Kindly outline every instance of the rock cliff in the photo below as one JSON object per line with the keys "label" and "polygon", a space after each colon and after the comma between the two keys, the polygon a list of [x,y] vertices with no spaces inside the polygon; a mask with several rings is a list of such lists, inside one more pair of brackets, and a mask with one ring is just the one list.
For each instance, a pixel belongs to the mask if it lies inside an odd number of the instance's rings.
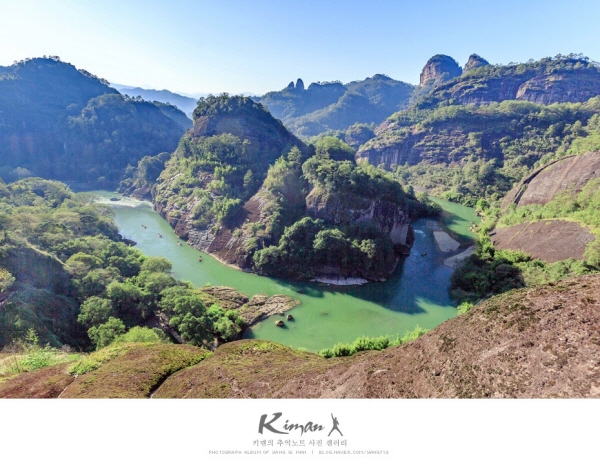
{"label": "rock cliff", "polygon": [[[432,109],[442,104],[486,104],[508,100],[521,100],[544,104],[550,104],[558,102],[582,102],[600,94],[600,68],[586,58],[574,56],[559,56],[525,63],[482,67],[486,61],[471,56],[465,67],[469,73],[458,74],[454,75],[455,79],[436,84],[427,97],[421,99],[419,106]],[[435,72],[426,67],[422,75],[421,83],[423,84],[423,76],[434,78]]]}
{"label": "rock cliff", "polygon": [[544,205],[551,201],[559,192],[569,189],[577,193],[585,186],[588,181],[594,178],[600,178],[600,151],[568,156],[551,162],[535,170],[512,189],[503,200],[501,209],[506,209],[509,205],[514,204],[521,207],[531,204],[539,204]]}
{"label": "rock cliff", "polygon": [[472,69],[489,65],[489,62],[480,56],[476,54],[472,54],[463,68],[463,74],[467,72]]}
{"label": "rock cliff", "polygon": [[[586,256],[586,248],[597,239],[592,229],[572,220],[554,220],[558,217],[553,216],[551,220],[531,220],[511,226],[499,226],[490,234],[495,247],[502,249],[520,250],[535,258],[550,262],[555,262],[570,259],[583,260]],[[545,206],[566,191],[574,202],[577,196],[589,181],[600,179],[600,151],[564,157],[542,166],[531,173],[512,189],[503,200],[501,209],[505,212],[531,205]]]}
{"label": "rock cliff", "polygon": [[430,58],[424,67],[420,75],[420,86],[424,86],[436,81],[437,80],[446,81],[461,75],[462,71],[461,67],[458,64],[452,57],[445,55],[439,54]]}
{"label": "rock cliff", "polygon": [[407,212],[396,204],[387,201],[359,198],[349,194],[334,194],[313,189],[309,194],[306,200],[306,206],[307,214],[313,217],[322,219],[335,225],[351,223],[355,224],[374,223],[378,229],[389,235],[398,252],[402,254],[409,254],[414,238],[413,232]]}

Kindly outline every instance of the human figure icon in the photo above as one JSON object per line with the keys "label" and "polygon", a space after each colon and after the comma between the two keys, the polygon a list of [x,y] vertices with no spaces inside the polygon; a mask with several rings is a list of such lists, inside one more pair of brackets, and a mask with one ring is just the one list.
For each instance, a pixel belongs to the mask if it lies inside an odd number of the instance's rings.
{"label": "human figure icon", "polygon": [[343,438],[343,435],[341,431],[338,426],[339,424],[339,423],[336,417],[332,416],[334,415],[332,413],[331,415],[333,422],[333,426],[328,436],[329,437],[334,430],[337,430]]}

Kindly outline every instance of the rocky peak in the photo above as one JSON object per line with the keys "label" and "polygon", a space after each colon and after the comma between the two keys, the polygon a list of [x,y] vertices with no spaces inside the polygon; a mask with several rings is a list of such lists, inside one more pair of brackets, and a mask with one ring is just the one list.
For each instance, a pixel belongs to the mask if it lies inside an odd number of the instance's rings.
{"label": "rocky peak", "polygon": [[462,71],[461,67],[458,64],[452,57],[445,55],[439,54],[430,58],[424,67],[420,76],[420,85],[423,86],[429,82],[440,79],[443,81],[449,80],[461,75]]}
{"label": "rocky peak", "polygon": [[294,83],[295,82],[291,81],[286,88],[286,89],[291,90],[295,89],[294,88]]}
{"label": "rocky peak", "polygon": [[299,78],[296,83],[296,89],[300,91],[303,91],[305,88],[303,81]]}
{"label": "rocky peak", "polygon": [[463,74],[474,68],[481,67],[488,65],[489,65],[489,62],[480,56],[476,54],[472,54],[469,58],[463,69]]}
{"label": "rocky peak", "polygon": [[274,162],[277,157],[281,155],[283,151],[295,145],[302,149],[305,147],[301,141],[288,132],[280,121],[274,118],[263,105],[243,96],[231,96],[225,94],[200,99],[194,113],[194,127],[191,134],[195,138],[203,136],[213,136],[225,133],[232,134],[242,140],[246,139],[253,144],[253,152],[257,158],[276,157],[268,163]]}

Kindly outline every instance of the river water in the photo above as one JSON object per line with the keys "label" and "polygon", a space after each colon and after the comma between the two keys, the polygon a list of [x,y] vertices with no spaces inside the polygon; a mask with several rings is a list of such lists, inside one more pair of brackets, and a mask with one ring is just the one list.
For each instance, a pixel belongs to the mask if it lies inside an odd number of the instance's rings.
{"label": "river water", "polygon": [[[473,242],[474,235],[467,230],[470,224],[478,221],[473,210],[457,204],[435,199],[444,209],[443,215],[436,220],[422,219],[413,224],[415,231],[415,242],[411,251],[389,280],[360,286],[329,286],[311,282],[294,282],[264,277],[244,272],[224,265],[209,255],[202,255],[203,262],[198,262],[199,252],[186,244],[178,245],[179,239],[166,221],[148,204],[103,191],[94,191],[100,202],[110,204],[115,213],[115,221],[122,235],[136,242],[136,247],[147,255],[167,257],[172,263],[174,274],[177,278],[190,281],[199,288],[207,284],[230,286],[250,296],[258,293],[290,295],[302,303],[291,311],[295,321],[285,321],[285,328],[276,327],[272,318],[262,322],[247,331],[245,337],[271,340],[296,348],[304,348],[309,351],[317,351],[340,342],[350,342],[360,336],[402,335],[418,326],[429,329],[456,315],[457,311],[447,293],[452,270],[442,264],[443,259],[453,254],[444,254],[437,248],[432,229],[437,224],[465,246]],[[119,202],[110,202],[109,197],[120,197]]]}

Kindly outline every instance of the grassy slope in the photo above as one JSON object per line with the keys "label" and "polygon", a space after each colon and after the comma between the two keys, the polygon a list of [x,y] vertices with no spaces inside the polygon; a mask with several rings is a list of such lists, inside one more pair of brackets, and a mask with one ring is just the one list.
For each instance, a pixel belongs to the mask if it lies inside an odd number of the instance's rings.
{"label": "grassy slope", "polygon": [[197,363],[211,354],[207,350],[186,345],[130,343],[113,345],[91,354],[79,361],[41,369],[26,373],[10,379],[0,385],[0,397],[24,398],[28,397],[75,398],[146,398],[168,376],[181,369]]}

